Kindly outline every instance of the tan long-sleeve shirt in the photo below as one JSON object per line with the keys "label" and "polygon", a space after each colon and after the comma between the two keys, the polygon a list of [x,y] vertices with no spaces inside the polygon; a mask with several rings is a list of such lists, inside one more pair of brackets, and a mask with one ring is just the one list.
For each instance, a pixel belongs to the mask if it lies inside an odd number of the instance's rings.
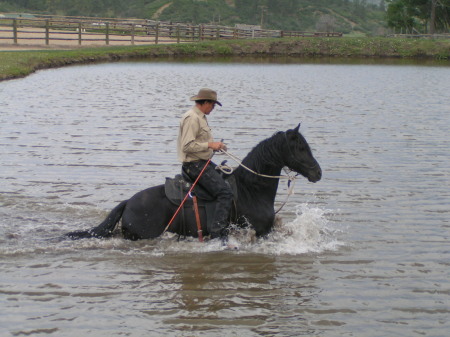
{"label": "tan long-sleeve shirt", "polygon": [[194,106],[183,115],[180,122],[179,132],[177,145],[178,159],[182,162],[190,162],[200,160],[208,160],[212,155],[212,149],[208,148],[208,143],[213,141],[212,133],[207,121],[205,114],[196,107]]}

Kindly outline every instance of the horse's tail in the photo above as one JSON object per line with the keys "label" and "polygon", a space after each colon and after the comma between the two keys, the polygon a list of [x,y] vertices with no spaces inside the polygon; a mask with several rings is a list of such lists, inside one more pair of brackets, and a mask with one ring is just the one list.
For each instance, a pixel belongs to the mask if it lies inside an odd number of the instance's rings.
{"label": "horse's tail", "polygon": [[88,230],[84,230],[71,232],[65,235],[72,239],[95,238],[103,238],[111,236],[117,224],[122,216],[124,210],[128,200],[125,200],[115,207],[105,219],[102,223],[95,227]]}

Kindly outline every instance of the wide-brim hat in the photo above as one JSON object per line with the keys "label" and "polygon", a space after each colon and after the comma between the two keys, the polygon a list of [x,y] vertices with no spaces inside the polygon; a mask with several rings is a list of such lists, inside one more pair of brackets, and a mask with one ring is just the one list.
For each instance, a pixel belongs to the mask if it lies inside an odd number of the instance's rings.
{"label": "wide-brim hat", "polygon": [[213,101],[219,105],[222,106],[222,105],[217,99],[217,95],[216,91],[213,90],[208,88],[203,88],[201,89],[200,89],[197,95],[191,97],[190,99],[191,101],[204,100],[208,100]]}

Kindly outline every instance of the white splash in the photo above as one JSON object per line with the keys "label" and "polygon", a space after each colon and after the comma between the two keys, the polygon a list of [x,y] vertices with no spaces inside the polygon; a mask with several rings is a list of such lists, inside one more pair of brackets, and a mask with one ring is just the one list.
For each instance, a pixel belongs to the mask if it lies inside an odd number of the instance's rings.
{"label": "white splash", "polygon": [[327,251],[334,251],[345,244],[338,240],[339,230],[333,227],[327,217],[330,211],[315,207],[311,207],[307,204],[301,204],[296,207],[296,217],[292,221],[284,223],[281,219],[278,219],[273,231],[266,238],[256,238],[255,233],[252,229],[233,227],[229,239],[229,245],[223,246],[219,240],[206,241],[202,244],[196,239],[190,238],[177,242],[174,236],[162,238],[157,245],[157,249],[163,254],[183,251],[188,252],[205,253],[224,250],[228,250],[235,251],[239,253],[254,253],[272,255],[295,255],[313,253],[321,253]]}
{"label": "white splash", "polygon": [[289,222],[279,224],[269,236],[266,242],[261,242],[260,247],[266,252],[270,254],[281,255],[285,254],[292,255],[311,253],[320,253],[326,251],[334,251],[345,244],[338,241],[337,235],[339,231],[331,226],[329,221],[326,215],[327,211],[316,207],[311,207],[307,204],[301,204],[296,207],[296,218]]}
{"label": "white splash", "polygon": [[329,221],[328,217],[332,216],[333,212],[316,207],[312,207],[307,204],[301,204],[296,207],[296,217],[291,221],[284,222],[279,217],[273,230],[267,237],[257,238],[253,229],[247,228],[241,228],[233,227],[229,239],[229,245],[225,246],[218,240],[207,240],[200,242],[194,238],[185,238],[180,240],[176,234],[166,233],[163,237],[151,240],[131,241],[125,240],[120,236],[108,239],[71,240],[61,239],[61,232],[69,232],[69,225],[53,224],[23,226],[21,231],[12,232],[7,231],[0,242],[4,243],[0,249],[0,256],[6,256],[48,253],[48,252],[69,253],[78,250],[90,250],[113,251],[126,255],[163,256],[167,254],[193,253],[200,254],[222,251],[231,251],[240,254],[251,253],[273,255],[295,255],[333,251],[346,244],[337,240],[340,232],[336,224]]}

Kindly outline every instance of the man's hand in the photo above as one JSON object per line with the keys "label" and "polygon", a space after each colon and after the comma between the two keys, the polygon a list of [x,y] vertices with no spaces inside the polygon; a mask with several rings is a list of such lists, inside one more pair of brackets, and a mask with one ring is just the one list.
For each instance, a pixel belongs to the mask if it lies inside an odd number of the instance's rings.
{"label": "man's hand", "polygon": [[209,144],[208,142],[208,147],[214,150],[214,151],[218,151],[222,150],[226,151],[227,149],[226,145],[222,142],[210,142]]}

